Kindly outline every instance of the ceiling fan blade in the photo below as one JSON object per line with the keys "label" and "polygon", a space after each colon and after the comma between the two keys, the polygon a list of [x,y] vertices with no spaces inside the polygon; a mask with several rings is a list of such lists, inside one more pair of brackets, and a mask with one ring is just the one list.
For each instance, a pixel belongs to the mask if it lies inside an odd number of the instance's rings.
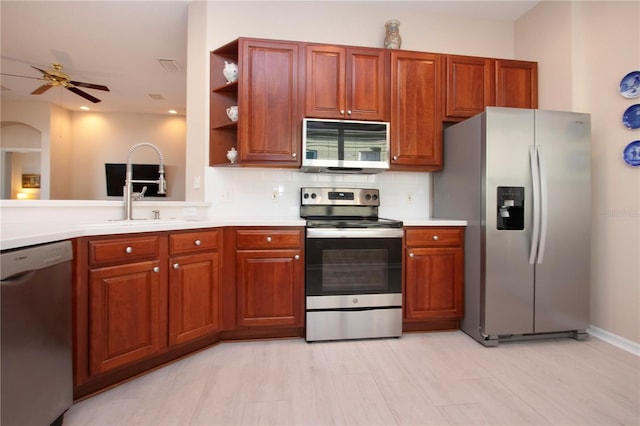
{"label": "ceiling fan blade", "polygon": [[68,90],[90,101],[94,103],[98,103],[102,101],[101,100],[75,87],[66,87]]}
{"label": "ceiling fan blade", "polygon": [[17,77],[24,78],[35,79],[40,80],[44,80],[43,78],[37,77],[26,76],[13,74],[5,73],[0,73],[0,75]]}
{"label": "ceiling fan blade", "polygon": [[43,74],[47,74],[47,75],[50,73],[45,70],[38,68],[34,66],[30,66],[33,68],[37,70]]}
{"label": "ceiling fan blade", "polygon": [[108,87],[107,86],[94,84],[75,81],[70,81],[69,83],[73,85],[73,86],[87,88],[105,91],[110,91]]}
{"label": "ceiling fan blade", "polygon": [[31,92],[32,95],[38,95],[43,93],[50,89],[52,86],[49,84],[45,84],[43,85]]}

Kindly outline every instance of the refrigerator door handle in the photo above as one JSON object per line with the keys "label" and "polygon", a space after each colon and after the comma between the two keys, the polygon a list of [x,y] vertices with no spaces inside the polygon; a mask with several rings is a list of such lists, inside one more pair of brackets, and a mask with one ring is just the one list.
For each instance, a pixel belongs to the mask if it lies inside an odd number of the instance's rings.
{"label": "refrigerator door handle", "polygon": [[529,264],[535,265],[538,251],[539,240],[540,206],[540,187],[539,189],[540,176],[538,164],[538,158],[537,151],[535,146],[529,146],[530,160],[532,178],[533,212],[533,221],[531,237]]}
{"label": "refrigerator door handle", "polygon": [[547,178],[543,154],[541,146],[536,146],[536,150],[538,162],[540,181],[540,233],[538,253],[536,263],[540,265],[543,261],[546,243],[548,216],[548,197]]}

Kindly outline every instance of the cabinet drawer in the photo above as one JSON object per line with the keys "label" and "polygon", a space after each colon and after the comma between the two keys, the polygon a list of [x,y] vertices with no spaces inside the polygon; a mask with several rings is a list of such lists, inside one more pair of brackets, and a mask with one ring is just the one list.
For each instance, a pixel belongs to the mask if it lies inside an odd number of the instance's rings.
{"label": "cabinet drawer", "polygon": [[208,231],[199,231],[169,234],[169,249],[171,255],[206,250],[215,250],[218,248],[219,234],[219,230],[212,230]]}
{"label": "cabinet drawer", "polygon": [[449,227],[445,228],[439,227],[425,227],[421,228],[410,228],[406,229],[405,240],[406,238],[406,246],[445,246],[460,245],[462,244],[463,228],[457,227]]}
{"label": "cabinet drawer", "polygon": [[90,265],[133,261],[143,259],[159,257],[159,236],[155,235],[153,236],[133,237],[127,238],[89,241],[89,261]]}
{"label": "cabinet drawer", "polygon": [[286,230],[279,229],[273,230],[268,230],[263,229],[259,230],[237,230],[237,249],[260,249],[283,248],[298,248],[303,246],[303,233],[300,229]]}

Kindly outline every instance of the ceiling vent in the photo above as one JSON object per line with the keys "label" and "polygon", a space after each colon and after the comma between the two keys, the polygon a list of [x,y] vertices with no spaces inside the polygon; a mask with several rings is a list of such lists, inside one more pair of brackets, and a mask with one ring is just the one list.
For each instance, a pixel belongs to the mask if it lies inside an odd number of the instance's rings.
{"label": "ceiling vent", "polygon": [[160,94],[149,94],[149,97],[155,100],[164,100],[165,98]]}
{"label": "ceiling vent", "polygon": [[176,72],[181,71],[181,67],[179,65],[176,60],[172,59],[158,58],[158,61],[164,70],[168,72]]}

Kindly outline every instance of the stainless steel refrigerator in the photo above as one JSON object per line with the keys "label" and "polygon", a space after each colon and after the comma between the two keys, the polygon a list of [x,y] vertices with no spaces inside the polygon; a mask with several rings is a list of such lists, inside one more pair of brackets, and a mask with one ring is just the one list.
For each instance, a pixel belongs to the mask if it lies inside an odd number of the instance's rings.
{"label": "stainless steel refrigerator", "polygon": [[433,218],[467,219],[468,223],[465,233],[465,314],[461,324],[462,330],[486,346],[494,346],[505,340],[563,336],[586,338],[586,329],[589,325],[590,277],[590,115],[579,113],[490,107],[483,113],[447,128],[444,134],[444,169],[433,174]]}

